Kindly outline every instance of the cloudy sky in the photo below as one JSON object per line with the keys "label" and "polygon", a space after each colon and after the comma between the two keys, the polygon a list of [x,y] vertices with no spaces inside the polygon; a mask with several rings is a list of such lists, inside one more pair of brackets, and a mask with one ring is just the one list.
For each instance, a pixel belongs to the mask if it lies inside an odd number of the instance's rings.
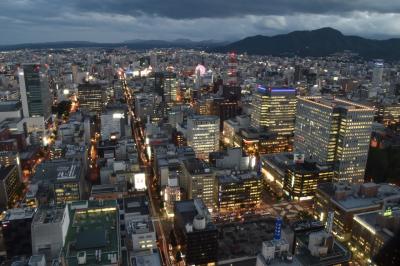
{"label": "cloudy sky", "polygon": [[307,30],[330,26],[340,30],[344,33],[377,38],[400,37],[400,0],[395,0],[0,0],[0,44],[10,44],[32,42],[59,41],[73,41],[80,40],[102,42],[116,42],[135,39],[155,39],[172,40],[180,38],[188,38],[194,40],[235,40],[256,34],[271,35],[297,30]]}

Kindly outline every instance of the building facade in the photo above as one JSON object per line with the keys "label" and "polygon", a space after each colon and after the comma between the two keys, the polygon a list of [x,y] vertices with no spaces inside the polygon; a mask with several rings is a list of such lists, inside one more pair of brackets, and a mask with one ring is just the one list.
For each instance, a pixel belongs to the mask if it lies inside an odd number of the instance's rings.
{"label": "building facade", "polygon": [[297,98],[296,97],[297,91],[293,88],[266,88],[259,85],[253,97],[252,103],[251,126],[258,129],[265,129],[270,132],[276,133],[276,138],[279,143],[278,145],[281,146],[281,151],[291,151],[293,147],[293,139],[295,120]]}
{"label": "building facade", "polygon": [[335,174],[334,181],[349,181],[359,183],[363,182],[369,147],[370,138],[374,113],[374,109],[348,101],[335,98],[331,99],[319,97],[299,97],[296,114],[295,137],[295,152],[305,155],[306,159],[314,161],[321,165],[326,164],[333,164]]}
{"label": "building facade", "polygon": [[219,151],[220,129],[220,121],[219,117],[215,116],[208,116],[196,115],[188,118],[187,123],[187,144],[193,148],[196,154],[196,157],[201,159],[208,160],[210,152]]}

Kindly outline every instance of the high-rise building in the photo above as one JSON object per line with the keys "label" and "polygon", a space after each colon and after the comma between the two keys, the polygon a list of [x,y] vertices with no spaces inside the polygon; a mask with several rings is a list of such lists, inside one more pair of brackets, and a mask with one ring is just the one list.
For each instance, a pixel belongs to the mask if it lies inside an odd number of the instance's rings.
{"label": "high-rise building", "polygon": [[21,98],[25,129],[30,135],[30,140],[32,144],[39,144],[43,138],[46,128],[45,123],[49,118],[51,114],[52,99],[49,85],[47,71],[38,64],[24,64],[19,70],[20,98]]}
{"label": "high-rise building", "polygon": [[24,118],[35,117],[44,117],[44,120],[46,120],[50,117],[51,113],[51,109],[52,101],[50,96],[50,92],[49,88],[48,79],[46,72],[39,64],[24,64],[20,69],[19,74],[19,78],[21,99],[23,111]]}
{"label": "high-rise building", "polygon": [[202,199],[204,203],[211,212],[214,208],[215,204],[214,200],[216,187],[215,180],[215,173],[211,169],[209,165],[204,161],[196,158],[184,160],[183,175],[180,180],[180,186],[184,189],[188,199],[193,199],[198,198]]}
{"label": "high-rise building", "polygon": [[206,207],[201,199],[196,199],[192,200],[182,201],[175,203],[174,228],[178,242],[181,246],[182,257],[185,259],[187,265],[216,265],[218,252],[218,230],[211,220],[211,216]]}
{"label": "high-rise building", "polygon": [[218,209],[220,213],[233,212],[248,211],[256,208],[260,202],[261,196],[262,183],[261,176],[257,176],[255,172],[247,172],[247,173],[236,175],[230,175],[218,176],[217,179],[218,184],[217,185],[218,192],[216,194],[216,202]]}
{"label": "high-rise building", "polygon": [[15,165],[3,166],[0,165],[0,208],[11,208],[15,204],[19,197],[22,192],[22,183],[20,177],[19,171],[17,165],[13,164]]}
{"label": "high-rise building", "polygon": [[187,144],[193,148],[198,158],[208,160],[210,152],[219,151],[220,127],[220,121],[219,117],[215,116],[205,116],[197,115],[188,118],[187,123]]}
{"label": "high-rise building", "polygon": [[384,64],[383,60],[378,60],[374,62],[374,64],[372,76],[372,82],[373,86],[379,86],[382,84],[383,76]]}
{"label": "high-rise building", "polygon": [[259,85],[253,97],[252,103],[253,109],[251,116],[251,125],[255,128],[268,131],[276,134],[276,138],[280,146],[279,151],[292,151],[293,136],[295,122],[296,104],[297,100],[296,95],[296,89],[292,88],[266,88]]}
{"label": "high-rise building", "polygon": [[178,83],[177,80],[176,74],[172,72],[167,72],[165,73],[164,74],[164,78],[163,83],[164,81],[163,94],[163,98],[165,102],[170,103],[175,102],[177,98]]}
{"label": "high-rise building", "polygon": [[374,109],[348,101],[336,98],[331,99],[320,97],[300,97],[297,104],[294,147],[297,153],[304,154],[307,160],[314,161],[322,165],[331,163],[334,167],[334,181],[342,181],[363,182],[369,147],[371,133],[371,129],[374,115]]}
{"label": "high-rise building", "polygon": [[79,84],[78,89],[78,97],[80,109],[85,112],[88,113],[96,113],[98,114],[102,109],[104,102],[104,96],[103,91],[100,84],[94,84],[86,83],[84,84]]}
{"label": "high-rise building", "polygon": [[108,139],[115,139],[120,138],[125,136],[125,132],[127,128],[129,119],[128,118],[128,113],[125,107],[118,105],[114,106],[107,106],[106,110],[102,113],[100,117],[101,123],[101,138],[105,140]]}
{"label": "high-rise building", "polygon": [[158,95],[162,96],[163,101],[170,103],[175,102],[177,99],[178,83],[176,73],[170,72],[172,71],[169,71],[165,72],[156,72],[154,75],[154,90]]}

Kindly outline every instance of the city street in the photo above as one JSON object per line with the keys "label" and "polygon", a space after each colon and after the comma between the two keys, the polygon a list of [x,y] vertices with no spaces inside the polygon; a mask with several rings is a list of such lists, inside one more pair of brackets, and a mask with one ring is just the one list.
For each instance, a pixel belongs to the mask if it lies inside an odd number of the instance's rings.
{"label": "city street", "polygon": [[121,81],[124,87],[126,101],[127,101],[129,112],[131,115],[131,124],[132,136],[135,141],[139,156],[139,160],[141,169],[145,172],[146,176],[146,183],[148,195],[150,202],[150,209],[153,220],[154,223],[158,241],[158,245],[160,252],[162,261],[164,265],[170,266],[174,265],[168,249],[168,234],[166,234],[163,225],[164,224],[162,215],[159,211],[160,203],[156,196],[156,192],[154,191],[153,180],[153,175],[149,160],[146,155],[146,149],[144,140],[140,131],[141,131],[140,124],[135,118],[133,96],[130,89],[127,84],[124,73],[119,77],[121,77]]}

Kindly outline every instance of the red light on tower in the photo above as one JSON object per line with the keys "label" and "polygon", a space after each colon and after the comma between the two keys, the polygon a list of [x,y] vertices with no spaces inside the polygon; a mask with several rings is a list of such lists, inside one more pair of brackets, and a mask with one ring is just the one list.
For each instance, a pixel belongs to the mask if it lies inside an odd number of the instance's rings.
{"label": "red light on tower", "polygon": [[231,86],[237,86],[237,71],[238,65],[237,60],[237,56],[235,52],[231,52],[229,53],[228,72],[228,85]]}

